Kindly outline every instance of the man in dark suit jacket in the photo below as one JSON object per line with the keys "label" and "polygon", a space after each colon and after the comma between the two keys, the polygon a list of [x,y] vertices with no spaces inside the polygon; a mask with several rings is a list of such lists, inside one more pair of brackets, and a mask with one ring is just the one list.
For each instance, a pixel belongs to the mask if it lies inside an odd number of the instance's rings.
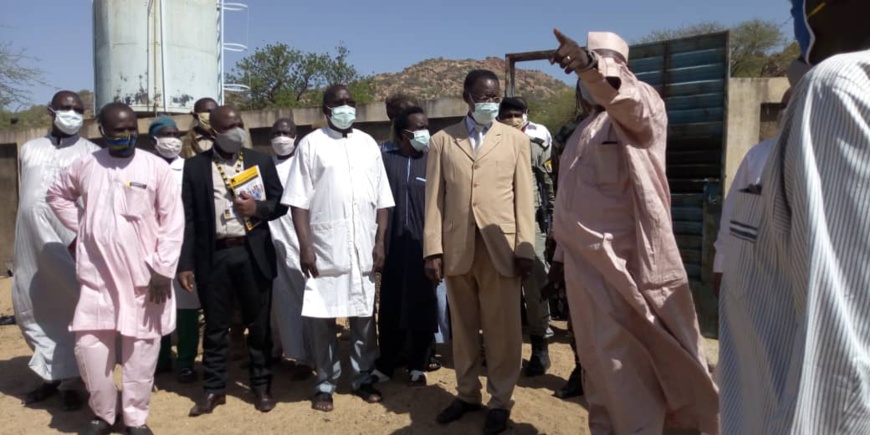
{"label": "man in dark suit jacket", "polygon": [[[233,311],[233,294],[238,300],[249,335],[248,342],[250,358],[250,386],[256,397],[255,408],[262,412],[269,412],[275,405],[270,393],[271,374],[270,370],[271,334],[270,330],[271,286],[276,273],[276,258],[269,227],[266,223],[286,213],[286,207],[279,204],[283,189],[271,158],[254,150],[241,148],[248,138],[239,115],[232,107],[220,106],[211,113],[211,124],[217,134],[214,148],[186,161],[183,176],[182,194],[186,219],[185,237],[178,269],[178,279],[185,288],[192,289],[195,283],[203,307],[206,323],[203,342],[204,385],[205,397],[190,410],[190,417],[210,413],[218,406],[225,403],[228,350],[228,329]],[[258,166],[265,191],[265,200],[259,201],[245,193],[235,196],[229,187],[230,178],[253,166]]]}

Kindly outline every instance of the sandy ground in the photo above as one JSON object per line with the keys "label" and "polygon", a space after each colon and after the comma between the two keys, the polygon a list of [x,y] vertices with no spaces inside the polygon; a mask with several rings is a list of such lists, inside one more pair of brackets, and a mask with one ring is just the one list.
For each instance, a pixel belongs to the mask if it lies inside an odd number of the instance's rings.
{"label": "sandy ground", "polygon": [[[454,371],[449,367],[450,349],[440,348],[449,366],[428,375],[429,386],[422,389],[408,389],[404,383],[404,372],[397,371],[398,378],[379,386],[385,397],[384,403],[371,405],[352,395],[346,379],[342,380],[335,398],[335,410],[328,414],[311,410],[308,398],[312,389],[311,381],[291,382],[287,368],[276,367],[272,391],[279,405],[271,412],[265,415],[256,411],[250,401],[252,395],[247,388],[247,373],[240,360],[231,365],[227,404],[217,408],[214,414],[193,418],[187,416],[189,409],[202,393],[199,384],[184,385],[176,383],[172,374],[157,376],[148,423],[156,433],[171,434],[207,433],[211,434],[270,433],[363,434],[480,434],[486,413],[478,412],[443,428],[434,422],[436,414],[451,401],[455,388]],[[41,382],[27,367],[31,353],[22,338],[18,326],[0,326],[0,421],[2,434],[74,433],[93,417],[88,409],[70,413],[62,411],[57,396],[30,408],[20,402],[25,394]],[[582,397],[564,401],[553,397],[553,392],[561,386],[573,367],[573,359],[566,335],[564,322],[555,322],[556,336],[550,348],[553,366],[547,375],[534,378],[521,378],[515,394],[516,405],[512,413],[512,427],[507,434],[587,434],[587,414]],[[12,314],[10,290],[12,280],[3,278],[0,282],[0,315]],[[708,340],[707,353],[715,357],[718,347],[716,341]],[[530,350],[528,343],[524,345],[524,356],[528,357]],[[346,363],[347,348],[342,353]]]}

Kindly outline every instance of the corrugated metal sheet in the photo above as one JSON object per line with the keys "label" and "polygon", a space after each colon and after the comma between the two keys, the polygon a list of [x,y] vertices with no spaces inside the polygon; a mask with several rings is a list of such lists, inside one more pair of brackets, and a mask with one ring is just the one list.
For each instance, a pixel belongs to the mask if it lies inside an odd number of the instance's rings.
{"label": "corrugated metal sheet", "polygon": [[699,316],[702,331],[709,336],[717,335],[718,315],[717,304],[712,294],[712,276],[713,246],[716,236],[721,208],[721,187],[726,129],[728,80],[730,75],[728,32],[723,32],[695,37],[631,46],[629,67],[640,79],[655,87],[665,100],[669,121],[667,160],[667,172],[672,193],[672,213],[675,234],[690,281]]}

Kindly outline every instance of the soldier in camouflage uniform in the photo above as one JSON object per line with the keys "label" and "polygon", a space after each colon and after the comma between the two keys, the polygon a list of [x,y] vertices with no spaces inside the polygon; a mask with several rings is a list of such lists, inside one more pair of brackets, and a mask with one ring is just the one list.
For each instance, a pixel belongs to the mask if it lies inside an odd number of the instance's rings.
{"label": "soldier in camouflage uniform", "polygon": [[550,325],[550,313],[548,301],[542,297],[540,291],[548,283],[549,262],[545,259],[546,236],[549,230],[549,224],[555,199],[554,183],[551,175],[552,169],[550,156],[552,148],[552,138],[546,127],[528,121],[528,107],[525,101],[519,98],[505,98],[500,105],[499,120],[503,123],[521,130],[530,137],[531,161],[533,175],[535,180],[536,234],[535,247],[536,255],[535,266],[531,276],[523,284],[523,291],[525,299],[528,327],[532,349],[532,354],[525,368],[525,376],[536,376],[545,374],[550,365],[548,349],[548,340],[553,334]]}

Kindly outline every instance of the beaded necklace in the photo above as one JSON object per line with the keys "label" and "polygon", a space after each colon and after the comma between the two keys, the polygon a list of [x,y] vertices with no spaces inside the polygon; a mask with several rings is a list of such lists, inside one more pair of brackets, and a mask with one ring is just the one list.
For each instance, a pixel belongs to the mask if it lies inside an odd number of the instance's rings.
{"label": "beaded necklace", "polygon": [[[213,160],[224,183],[228,191],[232,193],[232,188],[228,178],[226,176],[221,164],[219,162],[218,157],[218,153],[214,152],[213,156]],[[243,151],[240,150],[238,158],[236,163],[235,168],[236,173],[240,173],[243,169],[243,165],[244,157]]]}

